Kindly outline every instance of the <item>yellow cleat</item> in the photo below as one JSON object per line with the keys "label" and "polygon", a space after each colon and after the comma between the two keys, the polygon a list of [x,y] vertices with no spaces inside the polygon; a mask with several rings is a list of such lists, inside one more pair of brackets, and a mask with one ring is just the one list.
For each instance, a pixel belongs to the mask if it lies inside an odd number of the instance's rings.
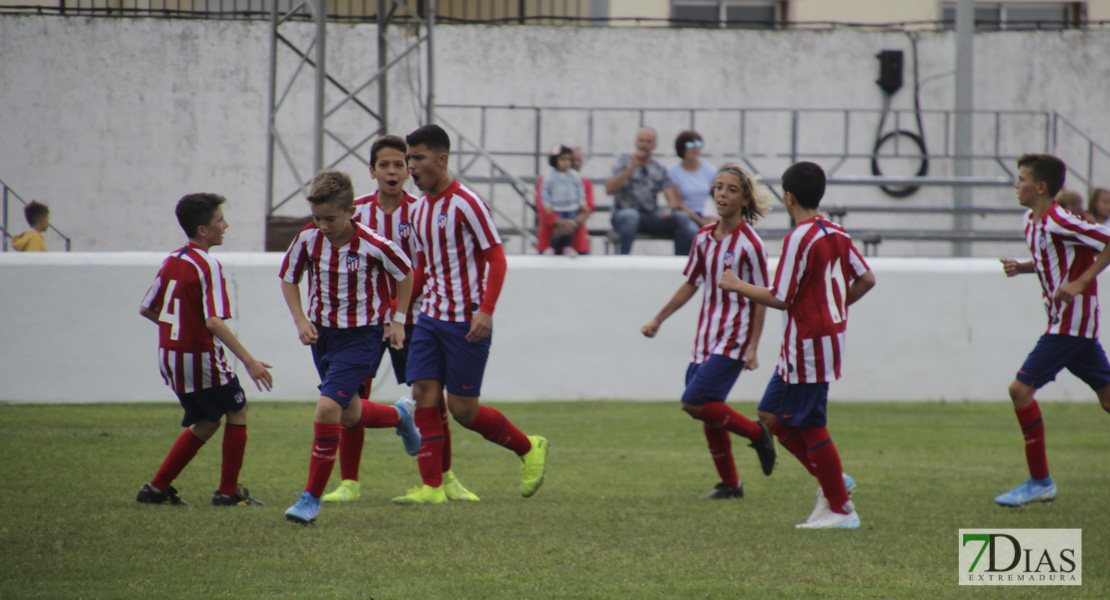
{"label": "yellow cleat", "polygon": [[522,459],[521,471],[522,479],[520,488],[523,497],[527,498],[533,496],[544,482],[545,466],[549,445],[546,438],[539,436],[528,436],[532,444],[532,448]]}
{"label": "yellow cleat", "polygon": [[353,480],[343,480],[340,485],[332,492],[322,496],[321,500],[327,502],[336,502],[353,501],[359,499],[360,489],[360,485],[359,481]]}
{"label": "yellow cleat", "polygon": [[460,500],[476,502],[480,500],[478,496],[465,488],[458,480],[455,476],[452,471],[448,471],[443,474],[443,486],[446,496],[449,500],[456,501]]}
{"label": "yellow cleat", "polygon": [[417,504],[438,504],[447,502],[447,497],[442,486],[437,488],[426,485],[421,485],[423,486],[411,488],[405,495],[393,498],[392,502],[396,504],[408,505]]}

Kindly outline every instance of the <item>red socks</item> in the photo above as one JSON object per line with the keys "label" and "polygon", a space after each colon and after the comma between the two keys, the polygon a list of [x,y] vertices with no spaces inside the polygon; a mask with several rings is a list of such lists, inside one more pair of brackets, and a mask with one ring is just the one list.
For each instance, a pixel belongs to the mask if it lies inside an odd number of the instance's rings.
{"label": "red socks", "polygon": [[327,424],[314,422],[314,439],[309,466],[309,475],[305,490],[318,498],[322,496],[327,483],[333,469],[336,458],[336,451],[340,441],[341,427],[339,423],[331,423]]}
{"label": "red socks", "polygon": [[1025,451],[1030,475],[1035,479],[1043,479],[1049,476],[1044,435],[1044,427],[1041,412],[1038,404],[1035,400],[1023,409],[1015,409],[1025,442]]}
{"label": "red socks", "polygon": [[420,451],[417,457],[419,470],[424,484],[433,487],[438,487],[442,485],[444,443],[445,441],[443,425],[439,407],[418,408],[414,412],[414,422],[421,434],[422,441]]}
{"label": "red socks", "polygon": [[445,396],[441,396],[439,407],[439,411],[444,439],[442,451],[442,471],[446,472],[451,470],[452,460],[452,454],[451,435],[449,425],[449,419]]}
{"label": "red socks", "polygon": [[712,401],[704,404],[696,418],[704,422],[711,428],[721,428],[753,441],[758,441],[762,435],[762,429],[758,424],[728,407],[724,402]]}
{"label": "red socks", "polygon": [[739,479],[731,449],[731,438],[727,429],[704,427],[705,436],[708,442],[709,451],[722,482],[732,487],[738,487]]}
{"label": "red socks", "polygon": [[815,468],[815,474],[832,511],[841,514],[846,514],[850,512],[843,507],[848,501],[848,495],[844,484],[842,467],[839,455],[826,428],[807,428],[799,429],[800,435],[807,447],[809,458]]}
{"label": "red socks", "polygon": [[365,399],[361,399],[362,411],[358,426],[368,428],[389,428],[398,426],[401,422],[396,408],[391,405],[378,404]]}
{"label": "red socks", "polygon": [[149,483],[163,493],[168,492],[170,485],[193,458],[205,442],[196,436],[191,429],[186,428],[178,437],[159,469],[155,478]]}
{"label": "red socks", "polygon": [[237,492],[238,477],[242,467],[247,439],[247,428],[245,424],[232,424],[228,423],[225,427],[222,448],[221,477],[218,491],[225,496],[234,496]]}
{"label": "red socks", "polygon": [[479,406],[478,413],[468,428],[480,434],[487,440],[511,450],[519,456],[523,456],[531,450],[531,443],[527,436],[517,428],[498,410],[485,406]]}
{"label": "red socks", "polygon": [[800,434],[798,428],[782,424],[781,422],[776,422],[774,426],[769,429],[772,434],[776,436],[782,446],[798,459],[801,464],[805,467],[810,474],[816,476],[816,470],[809,457],[806,445]]}
{"label": "red socks", "polygon": [[365,427],[358,425],[349,429],[341,429],[338,454],[341,476],[342,480],[353,480],[358,481],[361,458],[365,440]]}

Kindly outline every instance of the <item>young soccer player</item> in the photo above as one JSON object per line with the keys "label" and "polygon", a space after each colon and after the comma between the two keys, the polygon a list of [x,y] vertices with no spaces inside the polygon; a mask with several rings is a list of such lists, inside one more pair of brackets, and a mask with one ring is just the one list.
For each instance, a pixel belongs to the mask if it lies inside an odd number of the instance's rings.
{"label": "young soccer player", "polygon": [[178,437],[154,478],[139,490],[137,501],[146,504],[185,505],[172,483],[202,447],[218,431],[224,414],[228,417],[223,439],[220,483],[212,498],[212,505],[223,506],[259,504],[238,481],[247,440],[247,403],[244,391],[225,357],[225,345],[240,359],[259,390],[272,387],[271,366],[254,358],[224,322],[231,317],[230,302],[220,262],[208,253],[211,248],[222,244],[227,225],[221,205],[227,200],[221,195],[201,193],[185,195],[177,203],[176,216],[189,241],[165,259],[154,282],[141,303],[140,314],[159,327],[159,365],[164,382],[173,389],[185,411],[181,426],[186,428]]}
{"label": "young soccer player", "polygon": [[[326,169],[315,176],[308,194],[313,220],[293,241],[281,266],[282,290],[302,343],[312,346],[312,355],[321,379],[320,394],[315,412],[314,435],[307,485],[299,500],[284,513],[288,520],[303,524],[315,522],[320,509],[320,499],[334,465],[341,427],[380,425],[384,413],[393,412],[402,423],[412,420],[406,411],[383,407],[363,418],[363,403],[358,394],[370,372],[370,366],[380,360],[384,326],[391,319],[402,324],[409,307],[413,278],[407,257],[395,244],[354,221],[353,186],[347,174]],[[401,349],[405,336],[404,327],[390,327],[390,346]],[[307,274],[309,283],[307,315],[302,306],[299,282]],[[395,311],[390,302],[395,294],[397,299]]]}
{"label": "young soccer player", "polygon": [[740,279],[762,288],[767,283],[767,256],[761,239],[751,226],[768,212],[770,193],[738,165],[726,165],[718,171],[710,191],[720,220],[701,228],[697,233],[684,273],[687,280],[658,314],[640,330],[648,338],[654,337],[665,320],[687,302],[706,281],[711,282],[704,289],[692,360],[686,372],[686,388],[682,398],[682,409],[702,423],[710,454],[721,480],[703,499],[743,498],[743,488],[733,458],[730,433],[749,439],[757,452],[765,475],[772,474],[776,454],[773,439],[767,428],[724,405],[728,394],[743,369],[753,370],[758,367],[757,348],[763,327],[766,308],[715,286],[725,271],[736,273]]}
{"label": "young soccer player", "polygon": [[392,500],[400,504],[435,504],[445,502],[442,454],[444,446],[444,434],[437,406],[445,387],[450,411],[457,422],[521,456],[521,494],[530,498],[543,483],[548,442],[541,436],[526,436],[499,411],[480,404],[479,397],[492,334],[492,316],[504,279],[506,264],[501,242],[486,204],[476,194],[452,178],[447,168],[450,145],[449,135],[438,125],[428,124],[407,135],[409,166],[415,184],[425,194],[418,202],[413,220],[419,250],[426,258],[426,286],[420,314],[413,333],[407,367],[407,380],[412,386],[417,406],[416,423],[423,437],[418,462],[423,484]]}
{"label": "young soccer player", "polygon": [[782,176],[783,204],[797,227],[787,235],[771,288],[760,287],[740,279],[731,271],[725,271],[718,285],[763,305],[785,311],[783,343],[777,367],[758,407],[760,420],[819,482],[816,508],[799,528],[858,528],[861,522],[849,496],[856,484],[843,473],[839,455],[826,427],[826,407],[829,382],[840,378],[849,305],[857,301],[875,285],[875,277],[843,228],[821,217],[817,208],[825,192],[826,178],[822,168],[811,162],[799,162],[789,167]]}
{"label": "young soccer player", "polygon": [[1030,478],[1018,487],[994,499],[1001,506],[1019,507],[1031,502],[1051,502],[1057,497],[1057,488],[1049,473],[1042,415],[1034,396],[1037,389],[1052,381],[1062,369],[1067,368],[1094,390],[1104,410],[1110,411],[1110,365],[1098,339],[1099,317],[1096,276],[1110,263],[1110,229],[1100,224],[1086,222],[1060,207],[1053,199],[1065,181],[1066,165],[1058,158],[1048,154],[1024,154],[1018,160],[1018,178],[1015,184],[1019,204],[1029,209],[1023,218],[1025,239],[1035,260],[1019,263],[1012,259],[1000,259],[1008,277],[1023,273],[1036,273],[1041,284],[1044,303],[1048,318],[1048,327],[1026,359],[1008,390],[1025,442],[1025,452]]}
{"label": "young soccer player", "polygon": [[48,207],[44,204],[33,200],[25,206],[24,211],[25,218],[31,229],[21,234],[12,237],[11,245],[14,250],[26,252],[31,251],[47,251],[44,234],[50,227],[50,212]]}
{"label": "young soccer player", "polygon": [[[370,376],[365,380],[362,392],[363,422],[369,422],[374,411],[379,412],[379,420],[386,423],[395,421],[397,415],[387,407],[369,402],[373,379],[388,348],[397,383],[404,384],[409,343],[414,329],[413,307],[419,302],[423,285],[422,259],[417,251],[412,224],[412,214],[416,198],[405,191],[403,186],[408,177],[407,144],[400,136],[386,135],[375,141],[370,149],[370,175],[378,184],[378,191],[355,200],[355,222],[365,225],[395,244],[406,254],[413,266],[414,279],[411,304],[404,324],[386,324],[378,360],[371,365]],[[355,501],[359,495],[359,468],[365,437],[365,425],[341,429],[338,458],[342,481],[338,488],[322,497],[323,501]],[[448,499],[478,501],[479,497],[463,487],[451,469],[451,441],[447,415],[446,399],[441,396],[439,410],[444,429],[443,478]],[[405,344],[400,350],[388,346],[388,335],[392,326],[405,328]],[[422,443],[418,434],[411,437],[405,436],[406,451],[415,457]],[[398,401],[410,415],[415,409],[414,400],[406,397]]]}

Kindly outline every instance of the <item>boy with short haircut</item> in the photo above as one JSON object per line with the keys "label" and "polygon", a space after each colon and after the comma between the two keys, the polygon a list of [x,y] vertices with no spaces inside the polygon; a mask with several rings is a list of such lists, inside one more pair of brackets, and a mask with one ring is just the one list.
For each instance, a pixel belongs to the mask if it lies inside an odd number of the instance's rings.
{"label": "boy with short haircut", "polygon": [[1049,473],[1042,415],[1033,394],[1066,367],[1094,390],[1104,410],[1110,411],[1110,365],[1098,339],[1099,317],[1096,277],[1110,262],[1110,228],[1096,223],[1089,223],[1063,209],[1054,200],[1066,177],[1066,165],[1057,157],[1047,154],[1025,154],[1018,158],[1018,178],[1015,184],[1019,204],[1029,209],[1023,218],[1025,238],[1034,260],[1020,263],[1012,259],[1000,258],[1006,275],[1011,277],[1021,273],[1036,273],[1041,284],[1043,299],[1048,318],[1048,327],[1026,359],[1008,390],[1025,442],[1025,452],[1030,478],[1015,489],[996,497],[995,502],[1002,506],[1019,507],[1032,502],[1051,502],[1057,497],[1057,488]]}
{"label": "boy with short haircut", "polygon": [[[306,525],[317,520],[321,499],[335,462],[341,427],[372,425],[363,419],[363,403],[359,397],[364,380],[371,374],[369,366],[380,359],[381,341],[385,334],[384,324],[391,320],[403,322],[409,306],[413,279],[410,262],[402,251],[390,241],[354,221],[354,190],[349,175],[328,169],[315,175],[308,195],[313,221],[294,238],[281,266],[282,291],[302,343],[310,346],[321,381],[314,422],[314,437],[306,486],[298,501],[285,512],[287,520]],[[411,424],[411,416],[406,410],[383,407],[366,416],[378,423],[383,413],[396,412],[403,435],[418,436]],[[391,347],[402,348],[405,336],[404,327],[392,327],[389,332]],[[299,281],[307,274],[309,283],[307,315],[302,305]],[[397,296],[396,310],[390,302]]]}
{"label": "boy with short haircut", "polygon": [[220,262],[209,254],[210,249],[223,243],[224,233],[228,227],[221,206],[226,200],[222,195],[201,193],[183,196],[176,205],[177,220],[188,237],[188,244],[176,250],[165,259],[154,282],[141,303],[140,314],[159,326],[159,365],[164,382],[173,389],[185,411],[181,426],[186,428],[179,436],[152,481],[144,484],[136,497],[139,503],[182,506],[186,504],[171,484],[219,428],[224,414],[228,418],[223,440],[220,484],[212,499],[213,506],[260,505],[238,481],[247,440],[247,400],[234,371],[227,362],[224,351],[225,345],[240,359],[260,391],[272,388],[271,365],[254,359],[224,322],[231,317],[230,302]]}
{"label": "boy with short haircut", "polygon": [[417,406],[416,423],[423,437],[418,462],[423,484],[392,500],[400,504],[436,504],[446,502],[442,456],[445,441],[438,406],[444,387],[447,391],[448,407],[457,422],[521,457],[521,494],[530,498],[543,483],[548,442],[541,436],[526,436],[498,410],[479,404],[480,391],[491,342],[492,316],[505,276],[506,262],[500,238],[486,204],[473,192],[451,177],[447,168],[450,145],[449,135],[440,127],[431,123],[407,135],[410,174],[424,196],[418,201],[413,221],[419,250],[426,259],[426,287],[420,315],[415,325],[407,367],[407,380],[412,386]]}
{"label": "boy with short haircut", "polygon": [[828,383],[840,378],[849,305],[853,304],[875,285],[875,277],[844,229],[820,216],[818,208],[827,184],[823,170],[813,162],[798,162],[787,169],[782,176],[783,204],[797,227],[787,235],[771,288],[763,288],[741,280],[727,270],[718,285],[768,307],[784,310],[784,339],[778,364],[758,408],[760,420],[820,483],[815,510],[798,528],[860,528],[860,519],[849,497],[856,485],[852,479],[843,473],[839,455],[826,427]]}
{"label": "boy with short haircut", "polygon": [[[355,221],[372,229],[399,247],[413,266],[414,279],[411,304],[404,324],[386,324],[378,360],[371,364],[370,376],[365,379],[362,393],[364,422],[375,421],[369,414],[377,410],[380,422],[396,421],[396,415],[388,407],[369,402],[373,381],[387,348],[397,382],[404,385],[409,344],[414,328],[413,309],[419,302],[424,284],[420,255],[417,251],[412,224],[412,215],[416,198],[404,190],[403,186],[408,177],[407,144],[400,136],[386,135],[372,142],[370,153],[370,176],[378,182],[378,190],[355,200]],[[323,496],[321,500],[331,502],[356,500],[359,495],[359,470],[366,426],[357,425],[341,430],[338,457],[342,481],[337,489]],[[439,408],[444,430],[443,470],[448,499],[478,501],[479,497],[463,487],[451,469],[451,442],[447,419],[446,399],[441,397]],[[400,350],[388,346],[389,330],[393,326],[405,328],[405,344]],[[415,457],[422,442],[418,434],[405,439],[407,452]],[[397,402],[410,414],[414,411],[415,402],[406,396]]]}
{"label": "boy with short haircut", "polygon": [[50,227],[50,211],[46,205],[33,200],[24,208],[25,218],[31,229],[19,235],[12,237],[11,245],[14,250],[27,252],[32,251],[47,251],[44,234]]}
{"label": "boy with short haircut", "polygon": [[688,278],[658,315],[640,329],[644,336],[654,337],[663,321],[685,304],[703,283],[710,282],[704,289],[692,360],[686,374],[686,388],[681,400],[683,410],[704,424],[703,429],[720,482],[701,499],[730,499],[743,497],[743,489],[733,457],[730,433],[746,438],[757,452],[765,475],[771,475],[776,456],[773,438],[767,428],[734,411],[725,404],[728,394],[743,369],[752,370],[758,368],[757,349],[764,323],[765,307],[723,290],[715,284],[727,270],[755,286],[765,286],[767,279],[767,255],[761,239],[751,226],[769,211],[769,190],[758,184],[741,166],[728,164],[720,169],[710,190],[719,219],[697,231],[684,274]]}

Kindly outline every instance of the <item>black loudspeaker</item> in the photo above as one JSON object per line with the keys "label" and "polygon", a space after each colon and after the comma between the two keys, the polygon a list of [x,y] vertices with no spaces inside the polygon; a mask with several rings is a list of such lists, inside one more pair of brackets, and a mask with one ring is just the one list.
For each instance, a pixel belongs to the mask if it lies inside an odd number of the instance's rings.
{"label": "black loudspeaker", "polygon": [[876,83],[888,94],[893,94],[903,86],[903,52],[900,50],[882,50],[877,56],[880,63],[880,67],[879,78]]}

